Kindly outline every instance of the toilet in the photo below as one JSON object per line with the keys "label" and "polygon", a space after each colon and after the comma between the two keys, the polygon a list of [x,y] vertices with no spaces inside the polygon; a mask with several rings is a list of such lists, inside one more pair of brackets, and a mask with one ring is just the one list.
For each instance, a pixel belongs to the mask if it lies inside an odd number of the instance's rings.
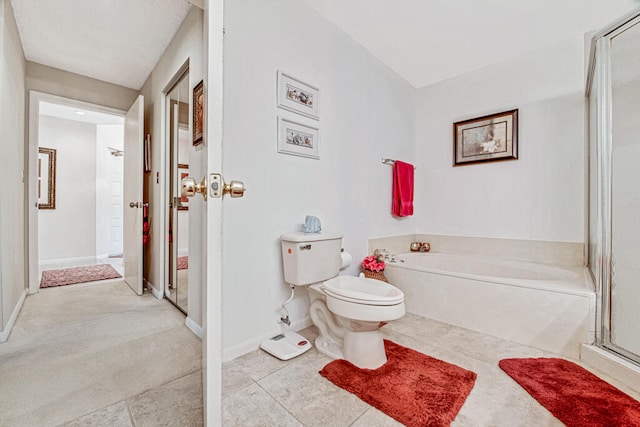
{"label": "toilet", "polygon": [[404,293],[397,288],[385,282],[362,277],[346,276],[338,276],[342,263],[342,235],[328,232],[316,233],[293,232],[281,235],[284,276],[286,282],[291,285],[308,287],[310,302],[310,318],[319,331],[319,337],[315,340],[316,350],[334,359],[344,359],[361,368],[375,369],[383,365],[387,360],[380,328],[388,322],[401,318],[405,314]]}

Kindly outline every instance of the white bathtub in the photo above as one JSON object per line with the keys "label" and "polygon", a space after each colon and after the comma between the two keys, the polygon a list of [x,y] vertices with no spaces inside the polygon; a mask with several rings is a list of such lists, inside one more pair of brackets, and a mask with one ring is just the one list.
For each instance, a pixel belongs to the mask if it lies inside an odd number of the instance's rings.
{"label": "white bathtub", "polygon": [[388,281],[405,292],[405,302],[408,312],[571,357],[578,357],[580,343],[591,342],[595,331],[595,294],[585,268],[557,266],[468,255],[460,255],[428,252],[401,254],[397,257],[405,262],[388,263],[385,271]]}

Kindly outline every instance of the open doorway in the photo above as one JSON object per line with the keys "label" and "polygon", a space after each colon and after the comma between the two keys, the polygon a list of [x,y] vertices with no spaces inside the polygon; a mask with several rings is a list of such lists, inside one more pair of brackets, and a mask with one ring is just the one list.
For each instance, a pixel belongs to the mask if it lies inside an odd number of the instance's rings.
{"label": "open doorway", "polygon": [[35,103],[32,113],[34,136],[31,147],[35,154],[33,173],[35,208],[31,214],[34,237],[37,241],[37,251],[31,254],[30,264],[31,274],[30,293],[36,292],[41,288],[119,278],[123,276],[123,199],[124,113],[45,94],[33,94]]}

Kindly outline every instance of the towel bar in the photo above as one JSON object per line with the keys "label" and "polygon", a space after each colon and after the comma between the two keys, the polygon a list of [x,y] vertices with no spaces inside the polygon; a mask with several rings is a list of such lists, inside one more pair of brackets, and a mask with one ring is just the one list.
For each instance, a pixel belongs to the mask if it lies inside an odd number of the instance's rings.
{"label": "towel bar", "polygon": [[[392,165],[395,164],[396,160],[388,158],[382,158],[381,162],[384,164]],[[414,165],[414,170],[418,170],[417,169]]]}

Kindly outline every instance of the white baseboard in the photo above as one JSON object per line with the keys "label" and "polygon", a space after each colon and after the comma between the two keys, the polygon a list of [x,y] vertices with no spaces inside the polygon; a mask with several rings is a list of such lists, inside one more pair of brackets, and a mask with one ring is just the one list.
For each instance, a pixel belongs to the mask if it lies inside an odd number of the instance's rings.
{"label": "white baseboard", "polygon": [[600,348],[594,345],[582,344],[580,348],[580,360],[590,367],[600,371],[605,374],[617,380],[636,391],[640,390],[640,368],[632,363],[613,353]]}
{"label": "white baseboard", "polygon": [[28,291],[25,289],[22,293],[17,304],[16,305],[10,317],[6,327],[4,329],[0,334],[0,342],[5,342],[8,338],[14,325],[18,315],[21,309]]}
{"label": "white baseboard", "polygon": [[202,340],[204,335],[203,334],[203,330],[201,326],[200,326],[194,321],[189,317],[187,315],[185,322],[186,327],[197,336]]}
{"label": "white baseboard", "polygon": [[145,279],[144,280],[144,284],[147,289],[151,291],[151,292],[155,298],[161,300],[163,299],[163,295],[161,291],[156,288],[155,286]]}
{"label": "white baseboard", "polygon": [[101,255],[97,255],[96,257],[96,261],[99,262],[103,262],[109,259],[109,255],[107,254],[103,254]]}
{"label": "white baseboard", "polygon": [[188,256],[189,250],[188,248],[184,248],[182,249],[178,249],[178,251],[177,255],[180,256]]}
{"label": "white baseboard", "polygon": [[71,264],[90,263],[94,263],[98,260],[96,256],[92,256],[88,257],[83,257],[69,258],[61,259],[43,260],[39,261],[39,266],[48,266],[60,264]]}
{"label": "white baseboard", "polygon": [[259,344],[263,341],[272,337],[286,330],[298,331],[307,328],[313,324],[310,318],[308,317],[292,323],[289,327],[276,327],[271,331],[260,336],[251,339],[231,347],[223,349],[223,362],[229,361],[259,348]]}

